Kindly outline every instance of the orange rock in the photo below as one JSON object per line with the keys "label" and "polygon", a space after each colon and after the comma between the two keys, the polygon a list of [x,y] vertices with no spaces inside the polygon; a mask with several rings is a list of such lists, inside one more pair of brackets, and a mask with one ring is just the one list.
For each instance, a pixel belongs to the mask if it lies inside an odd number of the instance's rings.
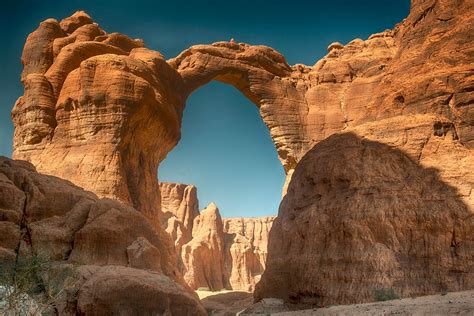
{"label": "orange rock", "polygon": [[[420,162],[438,166],[444,181],[459,188],[473,186],[472,171],[467,178],[459,175],[469,173],[466,163],[453,173],[440,157],[423,155],[422,151],[435,132],[434,126],[439,122],[451,128],[455,136],[449,149],[464,159],[472,160],[470,152],[473,116],[468,105],[472,103],[470,59],[464,52],[472,50],[472,42],[457,39],[467,38],[472,30],[472,4],[465,2],[453,3],[417,2],[413,3],[410,15],[394,29],[372,35],[366,40],[356,39],[345,45],[333,45],[327,55],[313,66],[288,65],[284,57],[270,47],[224,42],[194,46],[166,62],[159,53],[144,49],[142,42],[116,33],[100,35],[91,40],[93,32],[101,32],[83,12],[66,19],[75,31],[44,31],[58,29],[57,22],[49,20],[30,36],[25,46],[23,79],[30,74],[47,76],[35,79],[36,84],[25,84],[25,93],[12,112],[15,128],[14,157],[31,161],[40,171],[65,178],[103,197],[118,199],[138,209],[157,221],[160,203],[156,180],[156,170],[159,163],[179,140],[181,117],[185,101],[191,92],[214,79],[233,85],[258,106],[263,121],[268,127],[276,149],[290,181],[292,171],[304,154],[320,141],[335,133],[351,131],[387,144],[397,137],[399,148],[418,145],[412,154],[420,158]],[[52,40],[71,37],[75,32],[82,33],[83,37],[53,53],[50,48]],[[473,205],[474,198],[470,190],[462,189],[463,198]],[[365,125],[383,121],[383,132]],[[423,127],[406,124],[417,120],[423,121]],[[133,80],[138,86],[131,91],[127,88]],[[53,96],[48,89],[47,80],[51,83]],[[42,107],[37,107],[34,100],[41,100]],[[111,81],[115,89],[107,90]],[[430,130],[425,128],[428,123],[434,127]],[[427,87],[421,94],[418,87]]]}
{"label": "orange rock", "polygon": [[[216,205],[212,204],[200,215],[195,186],[173,183],[160,183],[163,217],[163,226],[175,242],[176,252],[179,257],[178,264],[188,285],[195,289],[202,287],[216,290],[227,289],[253,291],[254,287],[264,270],[266,261],[268,237],[274,217],[248,218],[222,218]],[[207,266],[216,267],[211,269]]]}
{"label": "orange rock", "polygon": [[296,168],[286,196],[282,202],[270,235],[267,266],[262,278],[255,291],[255,298],[273,297],[292,302],[320,305],[344,304],[373,301],[377,290],[392,288],[399,297],[407,297],[474,288],[474,218],[472,210],[461,200],[456,189],[441,180],[436,169],[423,167],[396,148],[377,142],[363,139],[352,133],[331,136],[318,144],[304,156]]}
{"label": "orange rock", "polygon": [[[83,271],[88,266],[94,266],[94,274],[90,279],[87,274],[82,276],[87,280],[79,289],[78,312],[102,314],[102,308],[113,312],[122,307],[125,311],[140,309],[161,312],[181,311],[175,304],[182,305],[182,311],[189,311],[190,315],[206,315],[194,294],[185,283],[175,264],[176,260],[173,246],[167,234],[155,228],[145,216],[136,210],[115,201],[97,198],[93,193],[85,191],[69,182],[58,178],[37,173],[30,163],[0,157],[0,264],[14,261],[17,255],[21,259],[34,253],[60,264],[74,263],[80,265],[78,270]],[[125,299],[128,291],[147,302]],[[106,297],[96,297],[97,293],[109,293]],[[100,283],[112,279],[109,283]]]}
{"label": "orange rock", "polygon": [[[334,45],[325,57],[312,66],[301,65],[289,66],[282,55],[269,47],[225,42],[193,46],[167,62],[160,53],[145,49],[142,42],[119,34],[102,34],[92,39],[92,34],[102,32],[83,11],[59,22],[51,19],[44,21],[27,39],[22,56],[24,95],[19,98],[12,111],[14,126],[14,158],[28,160],[41,172],[66,179],[98,195],[120,201],[145,215],[140,219],[127,210],[117,213],[112,209],[103,214],[111,220],[134,218],[134,223],[149,223],[163,241],[167,238],[161,226],[162,216],[157,171],[160,162],[179,140],[181,119],[186,99],[191,92],[212,80],[218,80],[235,86],[258,107],[263,121],[267,126],[287,176],[286,184],[295,191],[296,183],[313,174],[297,175],[296,168],[314,170],[298,164],[319,144],[331,136],[349,132],[367,140],[401,151],[420,168],[402,162],[399,171],[408,168],[418,178],[426,168],[436,168],[439,183],[455,189],[457,195],[447,195],[445,203],[452,203],[454,214],[438,217],[450,223],[455,220],[461,201],[472,214],[474,205],[474,157],[473,152],[474,136],[472,52],[474,43],[469,41],[474,25],[474,4],[470,1],[414,0],[408,17],[394,28],[371,36],[366,40],[356,39],[343,46]],[[291,277],[307,287],[289,287],[288,293],[276,293],[284,297],[295,294],[295,300],[319,301],[316,276],[305,266],[312,263],[309,257],[301,256]],[[225,262],[219,253],[226,246],[217,222],[211,225],[216,231],[204,230],[187,249],[187,254],[196,253],[217,254],[212,262]],[[396,261],[392,258],[383,266],[403,276],[399,284],[407,284],[405,292],[423,294],[436,289],[428,274],[424,290],[409,284],[406,265],[396,271],[390,268]],[[414,196],[415,209],[406,201],[406,222],[415,221],[431,202],[421,194]],[[368,298],[367,288],[360,288],[360,296],[343,297],[335,290],[321,299],[338,303]],[[268,279],[280,280],[285,270],[278,268],[278,259],[273,260],[270,253]],[[428,218],[433,227],[422,226],[421,236],[433,238],[432,230],[446,237],[446,226],[438,227]],[[379,209],[369,194],[359,198],[368,209],[367,214],[377,213]],[[213,277],[212,287],[225,286],[215,275],[226,270],[217,266],[216,271],[198,272]],[[92,225],[90,237],[83,242],[97,243],[105,233]],[[304,233],[289,224],[281,229],[297,234],[286,240],[302,240]],[[343,281],[364,284],[364,273],[343,276]],[[442,263],[437,278],[451,282],[450,273]],[[351,160],[340,157],[363,178],[368,170],[359,170],[354,165],[357,157]],[[336,197],[345,190],[344,184],[336,181],[330,189]],[[351,263],[371,262],[360,252],[347,260]],[[187,257],[185,261],[193,270],[200,271],[203,263]],[[57,255],[67,253],[68,237],[57,248]],[[334,197],[334,210],[352,206]],[[56,240],[63,232],[48,229],[52,235],[37,238]],[[86,212],[84,204],[77,211],[76,224],[81,222]],[[110,249],[110,258],[124,263],[125,250],[120,256]],[[258,296],[273,291],[265,279]],[[310,209],[319,202],[315,196],[301,205]],[[430,258],[445,258],[443,250],[437,249]],[[283,203],[281,213],[291,212],[292,204]],[[111,241],[127,248],[122,239],[113,235]],[[409,248],[418,247],[418,239],[403,244]],[[338,170],[316,170],[328,176]],[[375,176],[373,186],[386,185]],[[305,241],[320,240],[320,235],[313,235]],[[158,247],[160,254],[172,252],[172,244],[164,252]],[[329,272],[321,282],[336,277]],[[324,271],[333,262],[321,262]],[[62,211],[44,209],[47,215]],[[175,221],[173,230],[178,232],[179,221]],[[389,247],[389,252],[407,254]],[[376,286],[391,283],[377,280]],[[330,210],[317,208],[323,215]],[[388,174],[398,180],[397,174]],[[457,288],[450,283],[447,288]]]}
{"label": "orange rock", "polygon": [[224,255],[226,271],[226,280],[230,288],[236,290],[253,291],[265,269],[266,264],[269,233],[275,217],[260,217],[256,218],[223,218],[225,237],[225,244]]}
{"label": "orange rock", "polygon": [[196,289],[203,287],[208,288],[213,291],[220,290],[225,288],[223,277],[224,273],[224,237],[222,220],[217,207],[213,202],[203,210],[199,216],[195,217],[192,230],[193,239],[184,245],[183,244],[181,256],[184,267],[183,275],[186,282],[191,288]]}

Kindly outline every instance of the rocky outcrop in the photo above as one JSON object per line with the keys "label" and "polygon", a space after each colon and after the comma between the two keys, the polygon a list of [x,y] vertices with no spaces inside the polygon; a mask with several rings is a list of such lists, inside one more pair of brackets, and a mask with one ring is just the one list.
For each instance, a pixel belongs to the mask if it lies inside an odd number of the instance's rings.
{"label": "rocky outcrop", "polygon": [[163,226],[175,242],[176,251],[178,258],[178,266],[184,276],[186,282],[192,289],[205,288],[213,290],[230,289],[237,290],[252,291],[264,270],[267,253],[268,235],[275,217],[245,218],[222,218],[216,205],[212,202],[200,215],[195,186],[190,185],[173,183],[160,183],[162,199],[162,210],[164,215]]}
{"label": "rocky outcrop", "polygon": [[[34,255],[40,256],[58,264],[71,264],[79,265],[79,272],[83,279],[79,288],[78,297],[73,299],[72,315],[77,312],[89,315],[101,315],[101,311],[114,312],[119,310],[127,315],[135,314],[135,311],[172,312],[182,307],[181,311],[189,310],[189,315],[202,315],[206,314],[192,292],[187,286],[175,264],[174,249],[166,233],[157,231],[144,215],[132,208],[115,201],[98,198],[95,194],[83,190],[68,181],[38,173],[30,163],[0,157],[0,260],[2,265]],[[130,301],[130,292],[137,296]]]}
{"label": "rocky outcrop", "polygon": [[184,266],[184,278],[186,282],[191,288],[196,289],[203,287],[207,288],[213,291],[225,288],[224,277],[224,237],[222,219],[216,205],[212,202],[194,220],[192,231],[193,239],[183,246],[181,255]]}
{"label": "rocky outcrop", "polygon": [[295,170],[288,192],[281,204],[278,216],[270,234],[267,268],[255,292],[256,298],[269,297],[283,298],[287,301],[317,305],[329,305],[373,301],[377,290],[392,289],[399,297],[404,297],[474,288],[474,214],[462,200],[457,190],[442,181],[436,169],[422,167],[401,151],[385,144],[363,139],[352,133],[331,136],[321,142],[305,155]]}
{"label": "rocky outcrop", "polygon": [[168,277],[160,274],[118,266],[93,267],[85,266],[82,271],[93,274],[87,278],[78,293],[78,313],[82,315],[101,315],[110,314],[133,315],[208,315],[203,307],[197,304],[195,297],[181,286]]}
{"label": "rocky outcrop", "polygon": [[226,276],[229,288],[237,290],[253,291],[265,269],[268,250],[268,243],[269,233],[275,217],[260,217],[256,218],[224,218],[223,221],[225,237],[225,258]]}
{"label": "rocky outcrop", "polygon": [[[367,41],[355,40],[343,47],[335,45],[326,57],[308,71],[318,75],[320,83],[307,91],[322,93],[314,95],[315,100],[322,97],[324,107],[315,111],[309,130],[320,131],[319,142],[302,159],[289,182],[289,190],[280,207],[279,216],[270,235],[269,256],[266,271],[256,290],[256,298],[277,297],[298,303],[323,304],[370,301],[375,290],[392,287],[401,297],[474,288],[472,254],[474,163],[471,136],[473,126],[472,59],[466,52],[472,52],[474,47],[467,39],[473,30],[473,4],[468,2],[416,1],[412,3],[410,15],[392,31],[372,35]],[[337,124],[328,124],[327,110],[335,109],[339,104],[344,121],[336,120]],[[329,126],[335,126],[335,132],[343,124],[343,131],[353,134],[337,134],[330,137]],[[276,284],[288,284],[287,288],[277,288]]]}
{"label": "rocky outcrop", "polygon": [[178,255],[178,263],[180,266],[180,255],[182,246],[193,238],[192,237],[193,223],[196,216],[199,216],[199,205],[197,195],[197,190],[195,186],[183,184],[160,182],[161,202],[161,207],[163,215],[160,222],[175,243],[176,251]]}
{"label": "rocky outcrop", "polygon": [[183,265],[183,274],[186,282],[192,289],[207,288],[211,290],[231,289],[235,290],[252,291],[264,270],[267,254],[268,235],[275,217],[247,218],[222,218],[216,205],[212,203],[194,220],[192,239],[183,246],[181,254]]}
{"label": "rocky outcrop", "polygon": [[[107,34],[84,12],[78,12],[60,22],[53,19],[46,20],[27,38],[22,57],[24,68],[21,78],[25,88],[25,94],[19,98],[12,111],[12,118],[15,126],[14,141],[14,158],[31,161],[39,171],[66,179],[103,197],[116,199],[141,211],[149,218],[158,223],[160,201],[158,185],[156,180],[158,164],[178,141],[181,116],[184,101],[178,92],[181,82],[179,74],[165,62],[161,54],[144,48],[142,40],[135,40],[117,33]],[[149,135],[154,135],[155,139],[151,141]]]}

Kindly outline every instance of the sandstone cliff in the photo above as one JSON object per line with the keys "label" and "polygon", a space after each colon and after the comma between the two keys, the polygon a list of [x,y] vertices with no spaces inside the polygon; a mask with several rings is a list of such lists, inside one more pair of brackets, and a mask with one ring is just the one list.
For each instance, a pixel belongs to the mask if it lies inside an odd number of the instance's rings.
{"label": "sandstone cliff", "polygon": [[39,171],[66,179],[103,197],[117,199],[140,210],[150,219],[158,222],[160,200],[157,180],[157,165],[177,142],[184,99],[174,90],[179,89],[182,80],[177,72],[169,66],[159,53],[143,48],[143,41],[131,39],[118,33],[106,34],[85,12],[78,12],[60,22],[51,18],[41,23],[36,31],[30,34],[25,44],[22,57],[24,68],[21,76],[26,92],[17,101],[12,111],[12,118],[15,126],[14,141],[14,158],[30,160]]}
{"label": "sandstone cliff", "polygon": [[249,291],[253,291],[265,269],[268,250],[267,251],[269,235],[275,217],[260,217],[256,218],[223,218],[225,237],[225,256],[226,278],[231,289]]}
{"label": "sandstone cliff", "polygon": [[[25,66],[22,77],[26,92],[18,100],[12,112],[15,127],[14,157],[31,161],[40,171],[65,178],[101,196],[118,199],[135,207],[151,218],[159,218],[159,193],[156,175],[158,164],[179,140],[181,118],[186,98],[196,89],[214,79],[233,85],[258,106],[263,121],[268,127],[280,159],[289,176],[298,162],[316,143],[335,133],[349,131],[396,147],[404,151],[421,164],[438,168],[443,181],[458,188],[466,203],[473,205],[472,153],[472,71],[471,63],[472,41],[465,40],[472,31],[472,4],[467,1],[417,1],[413,2],[410,16],[394,29],[375,34],[366,40],[356,39],[345,45],[330,45],[328,54],[313,66],[288,65],[283,56],[269,47],[224,42],[194,46],[166,62],[161,54],[142,47],[144,43],[116,33],[106,34],[84,13],[79,13],[59,23],[51,19],[45,21],[27,38],[22,59]],[[464,162],[455,166],[444,163],[453,157]],[[447,131],[452,131],[455,140],[444,140]],[[133,80],[135,89],[127,89]]]}
{"label": "sandstone cliff", "polygon": [[174,240],[178,261],[178,267],[182,269],[181,255],[181,247],[192,239],[193,224],[195,217],[199,216],[199,207],[196,186],[174,183],[160,183],[161,199],[161,208],[164,216],[161,219],[161,224],[167,233],[170,234],[172,240]]}
{"label": "sandstone cliff", "polygon": [[222,220],[217,206],[212,202],[194,220],[192,232],[192,239],[184,245],[181,255],[184,266],[184,279],[191,288],[196,289],[202,287],[206,287],[213,291],[225,288],[224,279],[224,236]]}
{"label": "sandstone cliff", "polygon": [[255,293],[257,299],[264,297],[279,297],[291,302],[324,305],[353,303],[373,300],[377,291],[392,288],[399,297],[408,297],[474,288],[474,214],[462,200],[456,189],[441,181],[437,169],[423,168],[401,151],[385,144],[360,138],[352,133],[330,136],[308,152],[297,167],[270,234],[267,267]]}
{"label": "sandstone cliff", "polygon": [[174,241],[178,258],[178,266],[182,272],[186,282],[192,289],[207,288],[212,290],[231,289],[237,290],[252,291],[264,270],[267,252],[268,235],[275,217],[247,218],[222,218],[216,204],[211,204],[199,215],[196,188],[190,185],[171,183],[160,183],[162,202],[162,210],[165,216],[162,225]]}
{"label": "sandstone cliff", "polygon": [[207,315],[197,299],[185,283],[174,262],[174,250],[166,235],[158,233],[146,218],[139,211],[115,201],[97,198],[95,194],[86,191],[65,180],[37,173],[35,169],[30,163],[0,157],[0,262],[3,270],[10,263],[25,259],[33,255],[41,256],[59,265],[72,264],[78,265],[79,281],[77,296],[68,297],[68,302],[58,307],[61,314],[68,315],[82,314],[87,315],[100,315],[106,313],[120,313],[124,315],[155,313],[159,310],[163,313],[198,315]]}
{"label": "sandstone cliff", "polygon": [[[333,45],[326,56],[307,72],[318,76],[317,84],[306,93],[314,92],[313,100],[325,100],[314,113],[310,129],[320,131],[319,142],[302,159],[289,182],[289,190],[280,207],[278,218],[270,235],[269,258],[266,271],[256,290],[256,298],[274,296],[301,303],[322,304],[369,301],[373,299],[373,292],[381,288],[393,288],[400,297],[474,288],[473,245],[473,213],[474,162],[472,135],[474,130],[472,106],[474,97],[472,62],[473,42],[466,40],[473,33],[474,3],[467,1],[416,1],[412,2],[410,15],[393,30],[373,35],[366,41],[354,40],[345,46]],[[341,127],[350,134],[330,135],[329,126]],[[327,115],[329,110],[335,111],[339,104],[341,114]],[[328,121],[328,117],[338,118],[336,126]],[[276,284],[289,284],[286,289]]]}

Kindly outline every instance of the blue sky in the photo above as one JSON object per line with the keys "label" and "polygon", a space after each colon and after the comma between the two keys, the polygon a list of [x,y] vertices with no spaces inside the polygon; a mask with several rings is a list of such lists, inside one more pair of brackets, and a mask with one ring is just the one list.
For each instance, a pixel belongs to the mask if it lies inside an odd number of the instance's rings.
{"label": "blue sky", "polygon": [[[22,87],[19,81],[21,69],[20,57],[24,41],[40,22],[51,16],[59,20],[78,10],[86,10],[106,32],[120,32],[135,38],[143,38],[146,46],[159,51],[169,59],[193,44],[204,44],[233,38],[237,41],[271,46],[283,54],[290,64],[301,63],[312,65],[326,54],[326,46],[335,41],[346,43],[355,38],[365,39],[371,34],[391,28],[409,13],[409,0],[390,0],[274,1],[254,0],[224,1],[159,1],[136,1],[16,0],[2,3],[0,22],[2,45],[0,52],[0,155],[11,156],[11,143],[13,128],[10,119],[10,110],[18,96],[22,95]],[[183,120],[182,140],[159,168],[159,180],[191,183],[197,185],[201,209],[212,200],[216,202],[224,216],[256,216],[276,214],[284,178],[284,172],[278,159],[267,129],[259,117],[257,108],[232,87],[217,83],[211,83],[195,92],[188,100]]]}

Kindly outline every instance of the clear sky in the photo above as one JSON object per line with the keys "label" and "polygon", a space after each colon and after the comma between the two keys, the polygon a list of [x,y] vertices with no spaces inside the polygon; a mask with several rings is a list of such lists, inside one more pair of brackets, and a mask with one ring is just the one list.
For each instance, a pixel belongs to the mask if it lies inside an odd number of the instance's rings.
{"label": "clear sky", "polygon": [[[365,39],[371,34],[391,28],[409,13],[409,0],[325,0],[291,1],[267,0],[211,1],[207,0],[155,1],[56,0],[3,1],[0,13],[0,30],[2,41],[0,56],[0,155],[11,156],[11,143],[13,128],[10,118],[10,110],[18,96],[22,95],[22,87],[19,81],[21,69],[20,56],[26,36],[35,29],[40,22],[51,16],[59,20],[78,10],[85,10],[107,32],[120,32],[135,38],[142,38],[148,48],[158,50],[168,58],[172,58],[191,45],[210,43],[234,38],[239,42],[268,45],[282,53],[290,64],[301,63],[312,65],[326,54],[326,47],[335,40],[344,44],[355,38]],[[183,119],[182,140],[159,167],[159,180],[196,184],[201,208],[212,201],[216,202],[224,216],[256,216],[276,214],[284,178],[283,168],[279,162],[267,129],[259,117],[257,108],[232,87],[219,83],[211,83],[195,92],[188,100]]]}

